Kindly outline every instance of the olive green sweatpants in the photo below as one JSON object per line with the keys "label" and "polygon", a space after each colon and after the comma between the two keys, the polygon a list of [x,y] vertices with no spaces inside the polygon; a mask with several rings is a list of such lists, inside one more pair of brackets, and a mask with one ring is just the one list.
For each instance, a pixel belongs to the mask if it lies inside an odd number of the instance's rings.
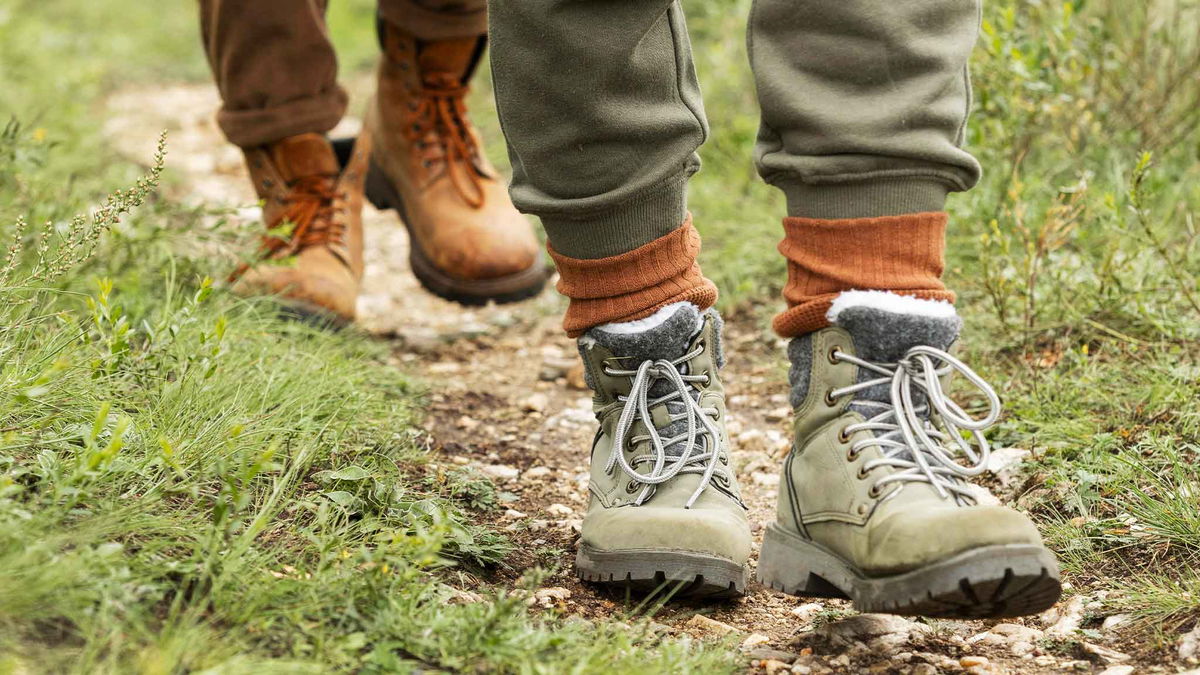
{"label": "olive green sweatpants", "polygon": [[[519,209],[541,217],[555,251],[576,258],[602,258],[632,250],[677,228],[686,219],[686,181],[700,167],[696,151],[709,132],[681,5],[678,0],[489,0],[491,57],[498,107],[514,170],[512,196]],[[870,217],[942,210],[947,192],[968,189],[978,180],[979,165],[961,146],[970,100],[967,62],[979,29],[979,0],[756,0],[749,21],[750,58],[761,111],[761,127],[754,155],[759,174],[786,193],[788,216],[816,218]]]}

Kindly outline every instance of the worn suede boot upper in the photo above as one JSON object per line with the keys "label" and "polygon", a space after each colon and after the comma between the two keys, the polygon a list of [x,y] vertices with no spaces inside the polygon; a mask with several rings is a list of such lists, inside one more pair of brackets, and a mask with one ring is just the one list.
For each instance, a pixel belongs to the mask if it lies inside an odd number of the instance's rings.
{"label": "worn suede boot upper", "polygon": [[365,133],[373,138],[376,149],[373,172],[378,172],[381,185],[376,190],[374,174],[369,192],[377,206],[397,208],[413,236],[414,270],[425,285],[439,295],[460,300],[510,299],[541,287],[540,247],[528,220],[516,211],[494,167],[486,159],[465,107],[466,83],[479,58],[482,42],[478,37],[423,42],[385,23],[380,27],[384,53],[379,70],[377,94],[367,113]]}
{"label": "worn suede boot upper", "polygon": [[275,294],[304,312],[331,316],[352,321],[363,270],[363,247],[361,217],[364,179],[369,156],[370,138],[359,139],[345,168],[341,169],[329,140],[320,134],[304,134],[243,151],[256,192],[263,203],[263,218],[267,228],[257,262],[245,264],[235,274],[234,291],[243,294]]}
{"label": "worn suede boot upper", "polygon": [[[841,295],[829,312],[833,326],[794,340],[790,345],[792,402],[795,409],[794,446],[782,472],[778,524],[837,554],[867,576],[895,575],[980,547],[1009,544],[1042,545],[1039,533],[1027,517],[1007,507],[978,504],[979,491],[966,481],[985,470],[989,447],[980,432],[999,415],[999,402],[989,385],[947,352],[958,337],[961,321],[950,304],[877,292],[852,292]],[[988,408],[981,418],[968,416],[943,387],[952,371],[968,379]]]}
{"label": "worn suede boot upper", "polygon": [[[718,371],[723,364],[720,316],[713,310],[702,312],[688,302],[667,306],[649,319],[591,329],[579,342],[588,380],[595,392],[594,405],[600,428],[593,444],[589,490],[591,503],[582,525],[582,545],[598,551],[676,551],[693,552],[728,560],[740,567],[750,554],[750,533],[735,476],[729,464],[729,446],[724,424],[725,402]],[[647,322],[657,323],[650,330],[637,330]]]}

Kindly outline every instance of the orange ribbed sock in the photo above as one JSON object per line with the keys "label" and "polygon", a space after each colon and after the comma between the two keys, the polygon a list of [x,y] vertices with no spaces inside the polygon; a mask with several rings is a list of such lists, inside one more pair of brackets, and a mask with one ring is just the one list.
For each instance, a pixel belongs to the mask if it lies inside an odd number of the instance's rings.
{"label": "orange ribbed sock", "polygon": [[717,287],[702,274],[696,259],[700,249],[700,236],[691,223],[690,217],[677,229],[632,251],[620,255],[597,259],[580,259],[564,256],[547,246],[560,274],[557,290],[571,299],[562,324],[569,337],[578,337],[591,328],[605,323],[635,320],[649,316],[662,307],[675,302],[688,301],[704,310],[716,303]]}
{"label": "orange ribbed sock", "polygon": [[825,315],[838,293],[849,290],[880,290],[927,299],[954,301],[955,296],[942,282],[946,214],[940,211],[885,217],[834,220],[784,218],[785,237],[778,248],[788,261],[788,278],[783,294],[789,308],[775,317],[772,327],[782,337],[795,337],[826,327],[829,323]]}

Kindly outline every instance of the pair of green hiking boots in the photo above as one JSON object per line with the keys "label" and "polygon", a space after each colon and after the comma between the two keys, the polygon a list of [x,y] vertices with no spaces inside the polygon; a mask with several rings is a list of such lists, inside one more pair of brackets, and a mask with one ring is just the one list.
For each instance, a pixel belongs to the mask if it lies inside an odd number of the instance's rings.
{"label": "pair of green hiking boots", "polygon": [[[962,325],[952,305],[873,291],[850,291],[839,296],[828,314],[832,326],[793,340],[789,346],[794,445],[782,464],[777,519],[766,527],[756,573],[761,584],[799,596],[849,598],[860,611],[966,618],[1021,616],[1050,608],[1061,592],[1056,561],[1027,517],[1007,507],[980,504],[982,490],[967,481],[985,470],[990,448],[981,432],[999,416],[1000,401],[985,381],[949,353]],[[752,536],[730,458],[723,390],[718,372],[723,365],[721,320],[717,312],[678,302],[641,321],[595,327],[579,341],[600,427],[592,447],[589,508],[583,522],[576,567],[582,579],[698,597],[728,597],[744,593]],[[969,416],[943,389],[952,372],[968,379],[987,404],[983,418]]]}

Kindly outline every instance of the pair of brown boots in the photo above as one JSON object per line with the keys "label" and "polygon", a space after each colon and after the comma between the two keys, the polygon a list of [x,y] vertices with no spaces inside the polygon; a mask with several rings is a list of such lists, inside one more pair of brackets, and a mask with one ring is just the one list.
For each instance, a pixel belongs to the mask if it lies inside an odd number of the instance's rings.
{"label": "pair of brown boots", "polygon": [[441,297],[467,304],[516,301],[539,293],[547,276],[531,224],[515,210],[493,166],[484,158],[477,133],[468,120],[464,102],[467,81],[481,54],[479,38],[423,42],[388,26],[381,35],[384,51],[378,74],[377,94],[368,109],[362,134],[340,159],[332,141],[320,134],[304,134],[245,151],[250,175],[262,204],[267,231],[258,257],[235,271],[235,293],[276,295],[292,310],[304,316],[352,322],[363,271],[363,237],[361,215],[364,193],[377,207],[395,209],[410,233],[410,262],[415,275],[427,289]]}

